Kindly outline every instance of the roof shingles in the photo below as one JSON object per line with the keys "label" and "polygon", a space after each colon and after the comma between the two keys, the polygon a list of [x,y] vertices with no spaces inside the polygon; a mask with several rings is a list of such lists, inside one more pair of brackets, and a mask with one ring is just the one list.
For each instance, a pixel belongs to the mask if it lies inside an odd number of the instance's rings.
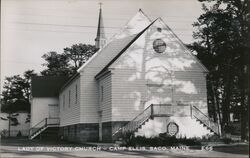
{"label": "roof shingles", "polygon": [[58,95],[59,91],[62,86],[68,79],[68,77],[64,76],[34,76],[36,77],[32,77],[31,83],[32,81],[31,88],[31,93],[32,97],[58,97]]}

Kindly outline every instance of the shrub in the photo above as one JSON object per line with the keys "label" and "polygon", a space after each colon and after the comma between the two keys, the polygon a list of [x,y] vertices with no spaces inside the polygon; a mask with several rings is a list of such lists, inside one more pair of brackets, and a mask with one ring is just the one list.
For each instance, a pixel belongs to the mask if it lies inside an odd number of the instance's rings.
{"label": "shrub", "polygon": [[212,135],[208,136],[204,136],[201,138],[201,142],[220,142],[221,140],[219,136],[217,135]]}
{"label": "shrub", "polygon": [[135,137],[130,135],[130,137],[126,139],[124,139],[125,141],[123,145],[128,146],[173,146],[186,145],[190,146],[197,145],[201,145],[201,139],[195,138],[187,138],[185,137],[177,138],[174,136],[169,136],[163,133],[164,134],[161,134],[157,137],[153,137],[147,138],[144,136],[139,136]]}
{"label": "shrub", "polygon": [[233,142],[231,138],[223,138],[221,139],[224,143],[229,144],[232,142]]}
{"label": "shrub", "polygon": [[17,137],[22,137],[22,134],[20,130],[17,135]]}

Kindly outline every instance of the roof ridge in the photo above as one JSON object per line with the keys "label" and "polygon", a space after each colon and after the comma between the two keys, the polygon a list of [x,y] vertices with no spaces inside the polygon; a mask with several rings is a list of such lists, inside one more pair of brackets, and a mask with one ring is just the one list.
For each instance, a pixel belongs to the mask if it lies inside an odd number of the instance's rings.
{"label": "roof ridge", "polygon": [[119,39],[113,39],[107,42],[102,49],[100,49],[86,61],[81,67],[77,69],[77,72],[80,73],[82,69],[86,66],[93,60],[95,60],[93,59],[97,57],[95,56],[97,56],[110,44],[115,41],[124,39],[130,37],[137,35],[135,34],[131,34],[133,35],[129,35],[123,38]]}
{"label": "roof ridge", "polygon": [[134,36],[136,37],[132,39],[119,53],[105,66],[95,77],[96,78],[98,78],[99,75],[106,70],[107,70],[108,67],[122,55],[135,41],[149,28],[153,23],[159,19],[158,17],[157,19],[156,19],[152,22],[144,29],[139,33],[138,32],[137,36]]}
{"label": "roof ridge", "polygon": [[183,42],[174,32],[164,21],[161,17],[157,18],[159,19],[162,24],[163,22],[163,26],[164,24],[165,26],[172,34],[179,42],[182,47],[186,50],[187,50],[188,54],[192,57],[193,57],[196,62],[197,60],[198,65],[200,65],[200,66],[205,72],[209,72],[209,71],[201,62],[195,55],[190,52],[190,51]]}
{"label": "roof ridge", "polygon": [[140,7],[139,12],[140,12],[146,17],[147,17],[150,22],[152,22],[152,21],[149,17],[149,16],[144,13],[144,10],[143,12],[141,8]]}
{"label": "roof ridge", "polygon": [[[92,56],[91,57],[91,58],[86,61],[82,66],[77,69],[77,73],[78,72],[80,73],[83,68],[91,62],[94,58],[100,54],[100,52],[102,52],[109,44],[115,40],[123,39],[121,38],[117,38],[120,34],[126,30],[126,28],[124,27],[122,27],[119,32],[115,33],[111,38],[107,39],[107,40],[102,49],[100,49]],[[152,23],[152,20],[141,10],[143,9],[139,9],[139,12],[137,12],[137,14],[128,20],[124,26],[128,26],[126,25],[139,13],[144,16],[149,22],[150,23]],[[138,33],[134,33],[130,35],[127,35],[127,37],[133,36],[138,34],[141,32],[136,32]]]}

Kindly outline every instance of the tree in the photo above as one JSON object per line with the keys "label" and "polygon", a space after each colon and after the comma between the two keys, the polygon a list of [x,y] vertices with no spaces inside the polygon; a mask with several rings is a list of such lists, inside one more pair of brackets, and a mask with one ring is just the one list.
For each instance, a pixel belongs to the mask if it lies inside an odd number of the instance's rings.
{"label": "tree", "polygon": [[92,55],[96,53],[98,49],[94,46],[93,45],[81,44],[75,44],[70,47],[70,48],[68,47],[64,48],[64,54],[68,57],[70,62],[73,64],[73,68],[76,69],[77,69],[89,59]]}
{"label": "tree", "polygon": [[201,2],[206,2],[202,4],[204,12],[193,25],[199,30],[193,33],[193,37],[197,40],[188,47],[197,52],[197,56],[209,70],[208,78],[208,101],[209,109],[212,109],[214,118],[219,119],[224,130],[230,125],[229,113],[232,112],[240,111],[241,131],[242,139],[246,139],[249,125],[247,120],[248,120],[249,91],[248,87],[249,81],[248,75],[249,69],[249,25],[249,21],[248,0],[198,0]]}
{"label": "tree", "polygon": [[47,76],[61,76],[59,75],[65,76],[69,76],[73,74],[74,73],[72,69],[69,64],[69,59],[66,55],[62,54],[57,54],[59,53],[55,52],[51,51],[53,52],[49,52],[43,55],[42,58],[47,62],[42,65],[47,67],[46,68],[46,69],[42,71],[41,72],[42,75]]}
{"label": "tree", "polygon": [[42,75],[47,76],[70,76],[74,74],[78,68],[88,60],[93,54],[97,52],[98,49],[94,46],[85,44],[75,44],[70,47],[68,47],[64,48],[64,53],[60,54],[56,52],[47,52],[49,53],[43,55],[42,58],[47,62],[42,66],[46,66],[46,69],[41,72]]}
{"label": "tree", "polygon": [[14,113],[18,111],[25,111],[30,112],[30,107],[29,98],[31,91],[31,77],[36,75],[33,70],[27,70],[29,71],[25,71],[23,75],[24,77],[19,76],[21,75],[15,75],[10,77],[6,77],[3,88],[1,99],[1,111],[4,112],[11,113],[9,114]]}

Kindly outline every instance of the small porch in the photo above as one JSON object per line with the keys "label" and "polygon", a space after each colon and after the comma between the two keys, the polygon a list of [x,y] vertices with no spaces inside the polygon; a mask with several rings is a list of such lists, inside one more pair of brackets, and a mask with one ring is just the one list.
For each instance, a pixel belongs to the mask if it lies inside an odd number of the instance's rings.
{"label": "small porch", "polygon": [[149,121],[155,118],[168,117],[174,117],[187,118],[192,119],[198,122],[205,128],[211,132],[217,135],[221,135],[220,128],[219,124],[210,119],[209,117],[198,108],[196,106],[188,104],[181,104],[177,105],[167,104],[152,104],[149,106],[143,111],[139,114],[133,119],[125,125],[116,130],[112,135],[115,139],[118,137],[127,133],[134,133],[136,132],[144,126]]}
{"label": "small porch", "polygon": [[60,122],[60,119],[57,117],[51,118],[53,117],[47,117],[49,118],[45,118],[41,121],[31,128],[30,127],[29,134],[29,139],[34,139],[40,136],[40,139],[45,138],[52,138],[56,136],[57,139],[58,135]]}

